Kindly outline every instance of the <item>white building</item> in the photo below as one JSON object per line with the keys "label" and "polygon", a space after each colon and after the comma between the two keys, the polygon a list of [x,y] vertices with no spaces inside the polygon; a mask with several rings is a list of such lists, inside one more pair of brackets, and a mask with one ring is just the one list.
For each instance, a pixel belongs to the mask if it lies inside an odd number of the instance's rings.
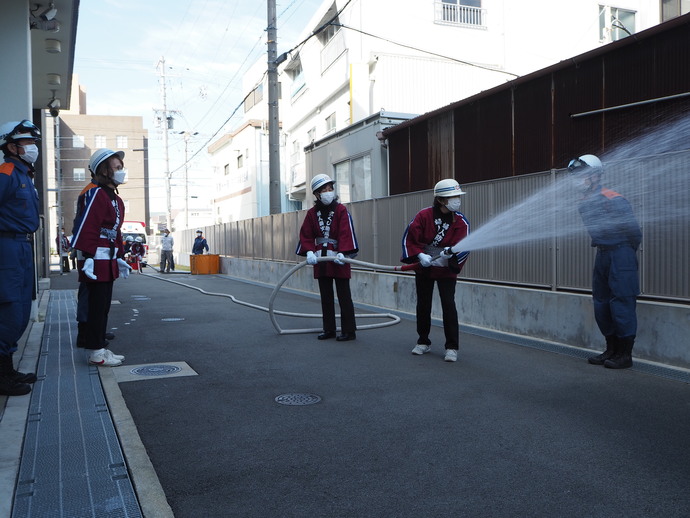
{"label": "white building", "polygon": [[[422,114],[660,23],[660,0],[624,0],[612,6],[598,0],[580,0],[566,3],[549,0],[524,0],[520,2],[497,0],[326,0],[313,17],[296,46],[279,58],[280,64],[281,176],[285,194],[283,209],[309,207],[313,199],[306,186],[316,173],[330,173],[350,202],[360,199],[352,193],[375,197],[387,195],[387,162],[366,158],[380,151],[381,143],[370,140],[343,147],[343,130],[378,113]],[[246,77],[249,108],[244,111],[248,121],[240,128],[209,146],[218,170],[225,170],[231,181],[218,182],[219,195],[213,209],[217,222],[268,215],[268,190],[267,135],[260,122],[267,119],[265,67],[263,58]],[[307,159],[304,152],[312,153],[324,145],[317,160]],[[374,162],[380,162],[386,169],[365,166]],[[365,182],[355,189],[353,182]],[[238,178],[232,179],[234,167]],[[223,145],[228,139],[235,144]]]}

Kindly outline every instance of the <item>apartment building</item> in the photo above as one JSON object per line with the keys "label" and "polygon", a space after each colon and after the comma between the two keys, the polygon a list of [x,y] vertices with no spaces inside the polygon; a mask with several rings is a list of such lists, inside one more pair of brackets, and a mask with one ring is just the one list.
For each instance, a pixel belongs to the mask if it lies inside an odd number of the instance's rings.
{"label": "apartment building", "polygon": [[75,85],[72,89],[73,96],[70,110],[61,112],[56,140],[59,144],[55,153],[57,165],[56,186],[60,201],[55,221],[70,234],[75,215],[77,196],[91,180],[88,164],[92,153],[98,148],[107,148],[125,151],[125,166],[128,172],[127,182],[118,188],[119,195],[124,201],[127,220],[149,223],[148,132],[143,126],[143,118],[139,116],[120,116],[90,115],[86,113],[86,93],[82,87]]}
{"label": "apartment building", "polygon": [[[657,0],[625,0],[614,5],[592,0],[565,3],[542,0],[511,2],[503,0],[326,0],[305,28],[297,46],[281,44],[280,48],[290,48],[280,56],[281,184],[284,192],[283,211],[309,207],[313,201],[307,187],[314,174],[328,173],[336,180],[338,192],[350,201],[388,195],[387,160],[378,158],[386,147],[362,121],[372,121],[371,116],[382,113],[384,126],[395,123],[386,113],[402,120],[443,107],[560,61],[629,36],[661,22],[663,4],[668,17],[673,7]],[[218,202],[213,205],[217,222],[268,215],[267,152],[262,139],[246,139],[263,147],[234,147],[236,157],[220,152],[224,136],[209,147],[216,173],[242,180],[224,185],[218,181]],[[263,121],[267,119],[265,60],[261,60],[246,76],[245,87],[250,94],[245,103],[245,121]],[[245,122],[233,133],[235,142],[241,133],[254,126]],[[244,159],[253,154],[256,167],[247,169],[240,157]],[[232,198],[235,209],[231,213],[221,203]]]}

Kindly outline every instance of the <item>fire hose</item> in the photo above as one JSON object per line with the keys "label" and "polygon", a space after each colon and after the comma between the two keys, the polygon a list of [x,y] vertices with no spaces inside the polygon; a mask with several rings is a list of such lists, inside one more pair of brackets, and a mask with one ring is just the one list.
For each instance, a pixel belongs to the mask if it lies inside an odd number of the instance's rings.
{"label": "fire hose", "polygon": [[[239,300],[231,294],[209,292],[197,287],[177,281],[148,274],[143,275],[192,289],[206,295],[228,298],[233,302],[244,306],[263,311],[268,312],[271,321],[278,334],[297,334],[322,332],[322,328],[290,329],[282,329],[278,323],[276,315],[293,317],[310,318],[321,318],[321,314],[309,314],[274,310],[274,303],[277,295],[284,283],[297,271],[307,265],[307,261],[302,261],[291,268],[280,280],[273,290],[269,300],[269,306],[265,307]],[[387,318],[391,321],[357,326],[357,330],[380,328],[394,325],[400,322],[400,318],[396,315],[389,313],[369,313],[367,314],[355,314],[356,318],[362,319],[367,318]],[[418,264],[408,264],[397,266],[380,265],[356,260],[345,257],[341,261],[374,270],[389,271],[406,271],[414,269]],[[338,257],[332,256],[317,257],[317,262],[335,261]]]}

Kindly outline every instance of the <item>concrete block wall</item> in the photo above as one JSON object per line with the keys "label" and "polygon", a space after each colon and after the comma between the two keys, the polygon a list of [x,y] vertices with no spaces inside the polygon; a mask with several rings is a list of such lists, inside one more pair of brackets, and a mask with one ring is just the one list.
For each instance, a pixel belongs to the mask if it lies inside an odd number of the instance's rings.
{"label": "concrete block wall", "polygon": [[[505,339],[510,341],[510,335],[514,335],[598,351],[603,349],[604,342],[594,320],[591,297],[585,294],[557,292],[465,282],[461,281],[455,294],[460,324],[507,334]],[[638,301],[638,333],[634,353],[636,357],[676,367],[690,368],[690,306],[678,304]],[[416,299],[413,274],[381,273],[364,270],[353,270],[351,289],[354,302],[414,315]],[[234,277],[273,285],[277,285],[295,264],[290,263],[221,257],[221,273]],[[312,293],[318,293],[318,287],[311,267],[304,267],[294,272],[282,285],[287,288]],[[436,295],[432,312],[432,318],[441,319],[441,308]]]}

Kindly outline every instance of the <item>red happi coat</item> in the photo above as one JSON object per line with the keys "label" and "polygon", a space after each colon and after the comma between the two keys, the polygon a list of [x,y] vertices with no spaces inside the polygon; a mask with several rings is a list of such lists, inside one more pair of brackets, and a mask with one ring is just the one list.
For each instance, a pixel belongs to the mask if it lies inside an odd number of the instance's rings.
{"label": "red happi coat", "polygon": [[[327,243],[325,247],[321,244],[317,244],[317,238],[323,238],[324,234],[319,223],[317,211],[322,205],[318,204],[310,209],[307,214],[300,230],[299,242],[295,253],[300,256],[306,256],[308,251],[313,251],[317,256],[341,254],[353,256],[358,252],[358,245],[351,216],[343,204],[333,202],[329,208],[333,210],[333,216],[330,226],[329,238],[338,242],[337,244]],[[337,265],[331,261],[321,262],[314,266],[314,278],[326,277],[337,278],[351,278],[351,264]],[[323,220],[327,221],[327,213]]]}
{"label": "red happi coat", "polygon": [[[405,231],[402,241],[402,251],[401,262],[410,264],[418,262],[418,253],[428,253],[433,256],[434,252],[430,253],[428,248],[433,242],[437,234],[436,220],[441,217],[440,209],[436,207],[428,207],[418,212]],[[454,246],[469,234],[469,223],[463,214],[459,212],[454,212],[452,222],[448,227],[442,240],[435,245],[439,250],[448,247]],[[438,259],[428,268],[417,267],[418,271],[428,270],[431,279],[448,278],[457,278],[458,274],[466,262],[469,252],[460,252],[457,256],[457,269],[448,268],[448,260]]]}
{"label": "red happi coat", "polygon": [[[119,277],[119,271],[117,259],[123,257],[121,226],[125,216],[124,203],[111,188],[94,186],[83,193],[83,205],[80,209],[75,220],[73,240],[72,244],[73,248],[81,252],[78,263],[79,275],[79,282],[111,282]],[[90,279],[82,271],[84,260],[89,257],[94,258],[94,270],[97,280]]]}

